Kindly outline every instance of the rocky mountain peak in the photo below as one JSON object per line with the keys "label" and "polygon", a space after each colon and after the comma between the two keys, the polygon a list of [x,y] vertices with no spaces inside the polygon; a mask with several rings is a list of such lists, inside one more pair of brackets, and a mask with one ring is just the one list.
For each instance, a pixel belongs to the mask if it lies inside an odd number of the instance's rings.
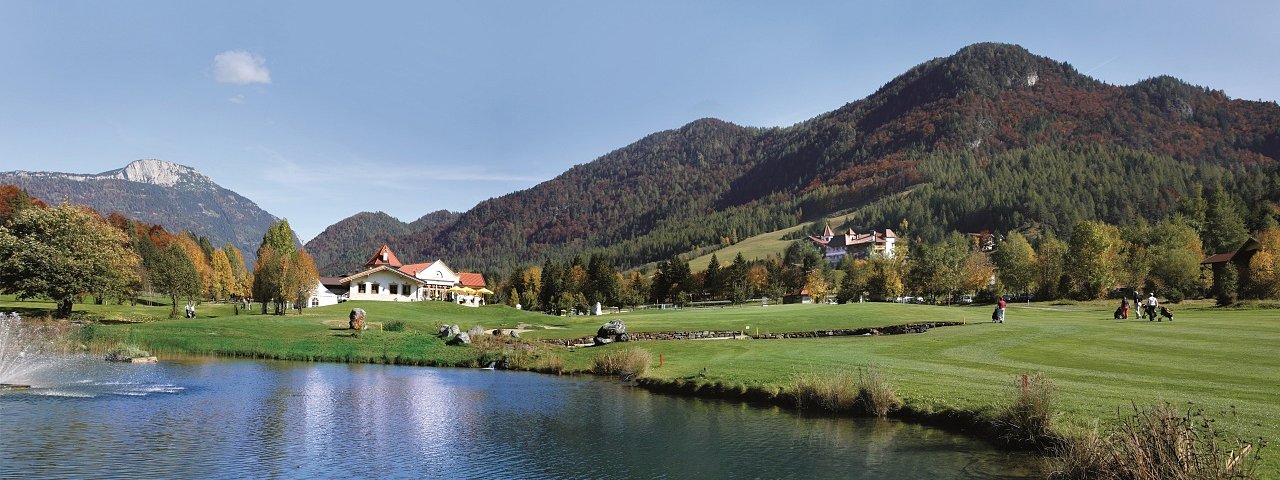
{"label": "rocky mountain peak", "polygon": [[200,180],[211,182],[208,178],[193,168],[157,159],[134,160],[123,168],[102,173],[101,176],[143,183],[172,187],[181,182],[188,182]]}

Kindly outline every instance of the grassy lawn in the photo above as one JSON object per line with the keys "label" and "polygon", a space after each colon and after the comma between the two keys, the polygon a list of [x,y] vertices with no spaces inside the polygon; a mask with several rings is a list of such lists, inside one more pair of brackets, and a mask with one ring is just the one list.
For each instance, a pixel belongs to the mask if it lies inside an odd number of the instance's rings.
{"label": "grassy lawn", "polygon": [[756,333],[788,332],[848,328],[877,327],[923,321],[957,321],[978,322],[989,318],[991,310],[986,307],[953,308],[918,305],[903,305],[883,303],[867,303],[855,305],[789,305],[714,307],[673,310],[650,309],[600,317],[582,316],[553,317],[549,316],[535,317],[530,323],[544,324],[553,328],[530,331],[524,335],[529,338],[579,338],[593,335],[605,321],[615,318],[624,319],[630,332],[719,331],[735,330]]}
{"label": "grassy lawn", "polygon": [[[1131,406],[1167,402],[1184,409],[1202,407],[1221,429],[1242,438],[1280,441],[1280,359],[1275,353],[1280,341],[1280,308],[1220,309],[1203,302],[1177,305],[1177,322],[1112,321],[1113,302],[1066,304],[1012,304],[1005,324],[989,323],[990,306],[956,307],[886,304],[752,306],[680,310],[653,310],[598,317],[554,317],[495,305],[478,309],[434,302],[412,303],[350,302],[281,317],[252,314],[231,315],[230,306],[200,306],[201,318],[93,326],[95,343],[127,341],[161,353],[204,353],[298,359],[448,365],[465,365],[480,354],[475,348],[448,347],[432,334],[441,323],[509,328],[524,323],[553,327],[525,332],[524,339],[590,336],[606,319],[624,318],[630,331],[758,330],[776,332],[887,325],[921,321],[968,321],[970,325],[932,329],[927,334],[782,340],[727,340],[642,342],[570,351],[547,346],[548,352],[561,356],[567,370],[588,370],[595,355],[626,348],[642,348],[653,353],[654,364],[646,376],[723,384],[787,388],[798,373],[853,370],[875,363],[904,400],[920,411],[958,410],[987,413],[1012,399],[1017,374],[1042,371],[1057,384],[1059,421],[1078,426],[1110,422]],[[128,307],[75,305],[85,316],[164,318],[169,307]],[[356,306],[366,309],[375,327],[355,338],[345,328],[348,310]],[[53,304],[0,298],[0,310],[33,313],[52,310]],[[1280,477],[1280,459],[1273,446],[1265,451],[1263,478]],[[406,322],[403,332],[378,332],[377,325],[393,320]]]}

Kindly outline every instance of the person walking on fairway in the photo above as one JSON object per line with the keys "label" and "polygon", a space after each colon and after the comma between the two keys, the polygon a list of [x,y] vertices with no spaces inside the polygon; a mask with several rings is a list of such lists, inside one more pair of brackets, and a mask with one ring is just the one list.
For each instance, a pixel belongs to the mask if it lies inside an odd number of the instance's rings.
{"label": "person walking on fairway", "polygon": [[1153,292],[1152,292],[1146,302],[1146,314],[1149,321],[1157,320],[1156,319],[1158,302]]}
{"label": "person walking on fairway", "polygon": [[997,323],[1004,323],[1005,319],[1006,308],[1007,304],[1005,300],[1001,297],[998,301],[997,306]]}

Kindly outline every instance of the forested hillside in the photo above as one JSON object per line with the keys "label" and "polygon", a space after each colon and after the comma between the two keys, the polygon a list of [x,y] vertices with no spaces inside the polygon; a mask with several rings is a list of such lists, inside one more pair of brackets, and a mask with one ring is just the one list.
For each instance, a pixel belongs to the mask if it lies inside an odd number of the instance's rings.
{"label": "forested hillside", "polygon": [[[446,228],[390,236],[387,241],[402,246],[407,257],[447,257],[455,266],[495,270],[587,253],[603,253],[622,266],[636,265],[697,249],[704,250],[836,212],[850,212],[851,226],[876,229],[908,227],[908,234],[931,241],[950,231],[1045,229],[1062,235],[1080,219],[1098,219],[1118,224],[1168,215],[1193,186],[1223,187],[1245,205],[1264,206],[1277,195],[1276,169],[1280,155],[1280,107],[1276,103],[1234,100],[1221,93],[1160,75],[1130,86],[1111,86],[1078,73],[1071,65],[1034,55],[1015,45],[973,44],[948,57],[930,60],[897,77],[870,96],[788,128],[752,129],[712,119],[698,120],[679,129],[656,133],[529,189],[482,202]],[[1254,224],[1271,214],[1256,208]]]}
{"label": "forested hillside", "polygon": [[[403,244],[395,240],[416,232],[425,232],[441,228],[456,220],[458,213],[441,210],[426,215],[411,223],[407,224],[383,212],[361,212],[336,223],[307,243],[305,247],[312,255],[318,269],[333,275],[353,274],[382,244],[390,244],[394,251],[403,251]],[[426,259],[416,259],[416,261],[429,261]]]}

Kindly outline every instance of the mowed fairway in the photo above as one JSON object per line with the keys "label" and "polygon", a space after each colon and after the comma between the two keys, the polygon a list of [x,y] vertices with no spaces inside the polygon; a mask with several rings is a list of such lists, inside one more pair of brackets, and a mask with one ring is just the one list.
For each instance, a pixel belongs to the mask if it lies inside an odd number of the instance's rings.
{"label": "mowed fairway", "polygon": [[[663,366],[652,368],[647,375],[662,378],[686,378],[731,384],[786,386],[799,372],[823,372],[877,365],[886,375],[904,401],[924,411],[950,409],[984,412],[1008,402],[1014,396],[1016,377],[1023,372],[1043,372],[1056,383],[1062,422],[1084,426],[1115,421],[1118,412],[1132,411],[1131,404],[1146,405],[1165,401],[1183,409],[1202,408],[1222,429],[1246,439],[1266,438],[1273,445],[1280,435],[1280,314],[1280,309],[1235,310],[1175,305],[1177,321],[1112,320],[1110,302],[1066,305],[1011,305],[1005,325],[982,321],[972,325],[937,328],[924,334],[784,340],[741,340],[638,342],[631,344],[663,357]],[[809,329],[816,322],[835,327],[915,321],[989,318],[990,307],[940,307],[886,304],[783,306],[751,309],[771,311],[767,318],[739,309],[688,311],[689,325],[712,324],[711,318],[723,316],[776,331]],[[1280,474],[1280,462],[1266,460],[1266,472]],[[647,324],[644,314],[624,317],[640,326]],[[666,321],[679,323],[679,314],[670,314]],[[796,329],[785,327],[793,316]]]}

